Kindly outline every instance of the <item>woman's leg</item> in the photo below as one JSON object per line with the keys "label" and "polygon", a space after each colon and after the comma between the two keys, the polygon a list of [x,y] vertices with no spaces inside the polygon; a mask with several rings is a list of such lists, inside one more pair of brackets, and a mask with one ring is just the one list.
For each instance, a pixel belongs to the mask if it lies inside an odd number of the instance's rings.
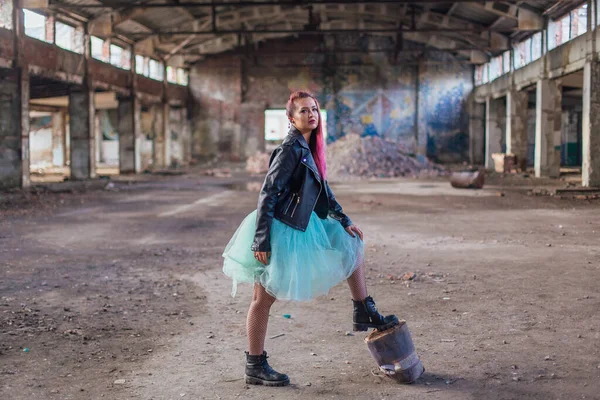
{"label": "woman's leg", "polygon": [[289,377],[272,369],[267,361],[266,355],[264,352],[264,346],[270,309],[276,299],[267,293],[265,289],[259,284],[255,282],[253,298],[248,312],[247,321],[248,351],[246,357],[245,380],[247,384],[251,384],[271,386],[284,386],[289,385]]}
{"label": "woman's leg", "polygon": [[353,300],[357,301],[361,301],[365,299],[368,295],[365,276],[364,269],[364,258],[361,256],[357,262],[359,264],[352,275],[348,278],[347,282],[348,282],[351,294]]}
{"label": "woman's leg", "polygon": [[398,320],[395,315],[383,316],[378,312],[373,299],[368,295],[364,267],[364,257],[358,259],[358,266],[352,275],[348,278],[348,282],[354,306],[353,320],[354,324],[353,331],[365,331],[371,328],[375,328],[379,330],[385,330],[397,324]]}
{"label": "woman's leg", "polygon": [[253,355],[262,355],[264,350],[264,346],[269,316],[270,309],[272,305],[276,300],[273,296],[269,295],[263,287],[259,283],[255,283],[254,288],[253,298],[248,311],[247,320],[248,354]]}

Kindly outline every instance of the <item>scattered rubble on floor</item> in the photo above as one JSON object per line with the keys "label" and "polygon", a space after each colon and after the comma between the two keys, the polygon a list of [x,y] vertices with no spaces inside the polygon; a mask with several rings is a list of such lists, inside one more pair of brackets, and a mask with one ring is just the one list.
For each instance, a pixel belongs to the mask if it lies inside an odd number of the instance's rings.
{"label": "scattered rubble on floor", "polygon": [[426,157],[420,156],[415,157],[411,155],[406,147],[393,141],[376,136],[364,137],[354,134],[348,134],[328,146],[327,151],[328,171],[329,175],[339,178],[348,177],[362,177],[366,178],[407,176],[412,177],[432,177],[443,176],[447,174],[443,167],[429,161]]}
{"label": "scattered rubble on floor", "polygon": [[566,188],[553,188],[537,187],[528,192],[528,196],[553,196],[558,197],[561,199],[590,200],[600,199],[600,188],[578,187],[568,184]]}
{"label": "scattered rubble on floor", "polygon": [[232,176],[231,174],[231,170],[228,168],[217,168],[213,169],[208,169],[204,171],[204,175],[209,176],[213,176],[217,178],[227,178]]}

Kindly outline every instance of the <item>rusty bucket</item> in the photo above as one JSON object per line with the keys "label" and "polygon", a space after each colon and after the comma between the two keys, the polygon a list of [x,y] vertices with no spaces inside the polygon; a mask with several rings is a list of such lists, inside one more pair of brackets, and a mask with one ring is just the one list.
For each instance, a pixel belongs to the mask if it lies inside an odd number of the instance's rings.
{"label": "rusty bucket", "polygon": [[453,172],[450,177],[450,182],[453,188],[467,189],[480,189],[484,187],[485,181],[485,172],[482,170],[474,170],[476,171],[471,171]]}
{"label": "rusty bucket", "polygon": [[365,339],[370,352],[382,371],[389,377],[401,383],[413,383],[423,374],[425,370],[416,352],[406,321],[400,321],[399,324],[390,329],[381,332],[376,330],[369,334]]}

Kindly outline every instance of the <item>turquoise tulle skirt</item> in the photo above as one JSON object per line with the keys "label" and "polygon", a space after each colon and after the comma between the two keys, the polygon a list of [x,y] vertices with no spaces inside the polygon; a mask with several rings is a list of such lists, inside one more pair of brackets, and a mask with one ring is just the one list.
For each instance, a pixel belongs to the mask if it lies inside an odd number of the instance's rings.
{"label": "turquoise tulle skirt", "polygon": [[271,255],[268,266],[257,261],[251,248],[256,228],[256,209],[246,217],[237,230],[226,247],[223,254],[224,259],[223,272],[233,280],[233,294],[234,296],[239,282],[260,283],[269,294],[280,300],[292,300],[305,301],[327,293],[335,285],[348,278],[364,260],[364,243],[357,237],[350,236],[337,220],[331,218],[321,219],[313,212],[306,230],[302,232],[274,219],[271,228]]}

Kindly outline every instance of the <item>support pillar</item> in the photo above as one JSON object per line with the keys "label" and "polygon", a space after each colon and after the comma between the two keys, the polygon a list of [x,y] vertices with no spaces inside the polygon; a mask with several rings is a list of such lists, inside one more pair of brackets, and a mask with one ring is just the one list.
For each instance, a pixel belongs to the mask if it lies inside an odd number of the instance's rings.
{"label": "support pillar", "polygon": [[562,93],[559,81],[547,79],[542,79],[537,81],[536,96],[536,125],[535,148],[535,156],[534,165],[536,177],[547,176],[553,178],[558,178],[560,174],[560,162],[562,111]]}
{"label": "support pillar", "polygon": [[170,167],[172,163],[171,156],[171,140],[170,117],[170,112],[171,108],[167,101],[162,105],[163,121],[163,126],[162,128],[164,140],[164,153],[165,167]]}
{"label": "support pillar", "polygon": [[[258,102],[251,102],[249,103],[242,103],[240,109],[240,117],[239,115],[240,126],[244,127],[245,138],[244,151],[245,152],[240,155],[246,158],[254,155],[258,152],[266,152],[265,127],[265,112],[264,114],[265,104]],[[211,143],[209,133],[203,138],[207,143]],[[336,128],[336,133],[341,131]],[[195,139],[195,143],[199,142]],[[336,118],[335,113],[333,118]]]}
{"label": "support pillar", "polygon": [[182,134],[183,140],[182,144],[183,146],[183,150],[184,164],[189,166],[192,161],[192,146],[193,146],[191,122],[188,118],[188,114],[186,109],[182,109]]}
{"label": "support pillar", "polygon": [[29,76],[26,69],[15,68],[1,72],[0,78],[0,188],[30,187],[30,173],[29,166],[30,162],[29,149],[29,92]]}
{"label": "support pillar", "polygon": [[12,21],[13,27],[12,31],[13,57],[12,68],[0,71],[0,188],[30,187],[30,165],[29,138],[30,118],[29,114],[30,82],[27,64],[22,52],[23,46],[22,39],[24,35],[24,16],[20,3],[16,0],[12,0]]}
{"label": "support pillar", "polygon": [[586,187],[600,187],[600,65],[596,60],[592,60],[585,63],[584,68],[583,102],[582,121],[582,185]]}
{"label": "support pillar", "polygon": [[95,123],[95,115],[94,92],[90,89],[79,91],[72,91],[69,95],[70,152],[71,162],[71,179],[76,180],[82,180],[96,177],[96,156]]}
{"label": "support pillar", "polygon": [[141,157],[141,106],[139,100],[134,97],[127,97],[125,98],[119,98],[118,113],[119,151],[119,168],[121,174],[140,173],[142,168]]}
{"label": "support pillar", "polygon": [[170,146],[169,121],[169,114],[170,106],[167,104],[157,104],[152,107],[153,117],[154,145],[153,147],[154,151],[154,165],[158,168],[167,168],[170,164]]}
{"label": "support pillar", "polygon": [[522,171],[527,167],[527,158],[528,140],[527,136],[528,116],[528,93],[523,91],[513,90],[507,91],[506,102],[506,108],[507,112],[506,121],[506,154],[514,154],[517,158],[517,165]]}
{"label": "support pillar", "polygon": [[470,157],[470,163],[474,165],[482,165],[485,161],[485,114],[485,103],[478,103],[472,98],[469,103],[469,135]]}
{"label": "support pillar", "polygon": [[500,107],[499,102],[504,100],[497,100],[487,97],[486,100],[486,106],[485,137],[486,142],[485,151],[485,169],[494,169],[494,162],[491,154],[502,152],[502,142],[503,130],[501,126],[501,112],[504,107]]}

